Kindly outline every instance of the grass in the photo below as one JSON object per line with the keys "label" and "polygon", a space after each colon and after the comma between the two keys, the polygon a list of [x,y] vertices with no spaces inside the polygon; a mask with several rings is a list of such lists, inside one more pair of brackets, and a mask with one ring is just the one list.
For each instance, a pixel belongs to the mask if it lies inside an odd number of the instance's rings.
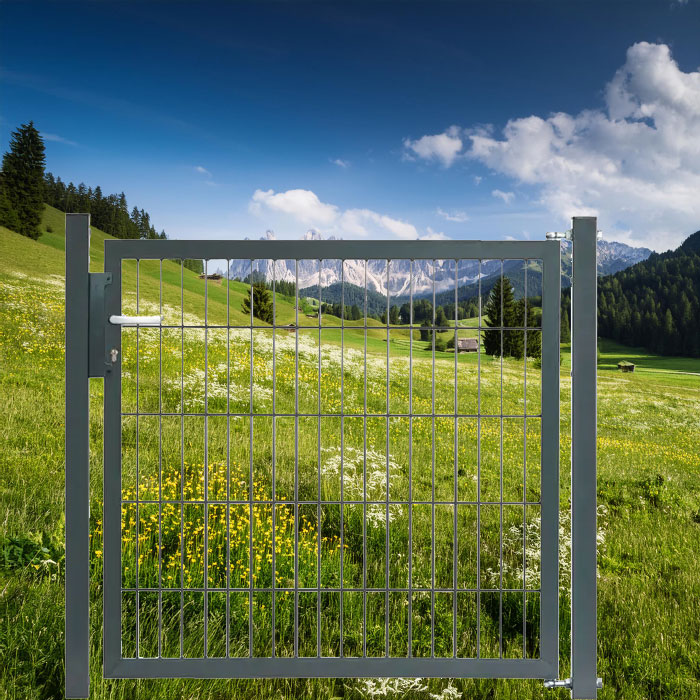
{"label": "grass", "polygon": [[[434,551],[436,584],[451,588],[453,541],[447,534],[453,519],[454,479],[444,460],[452,453],[456,429],[461,472],[457,481],[458,499],[470,502],[477,495],[471,467],[476,443],[476,423],[469,419],[437,421],[435,432],[435,483],[438,527],[433,545],[429,507],[386,504],[387,479],[392,500],[406,501],[410,445],[415,500],[431,495],[433,434],[429,418],[413,418],[413,441],[401,420],[367,419],[367,547],[362,547],[363,506],[317,502],[360,498],[365,484],[361,419],[338,418],[341,376],[348,411],[364,407],[363,330],[346,330],[341,354],[339,320],[326,316],[320,329],[300,331],[300,355],[288,331],[276,336],[276,385],[271,384],[271,331],[256,326],[252,354],[240,331],[208,330],[208,391],[205,397],[202,332],[139,331],[138,404],[141,411],[156,410],[160,398],[155,388],[162,360],[164,409],[219,413],[208,420],[209,453],[205,456],[203,419],[164,420],[161,469],[155,417],[139,417],[139,468],[136,472],[136,418],[123,419],[123,496],[149,500],[163,488],[164,507],[123,505],[123,584],[155,585],[160,580],[165,588],[180,586],[182,558],[187,585],[203,584],[205,556],[211,588],[238,581],[247,589],[232,594],[231,655],[269,653],[273,632],[278,653],[289,654],[294,621],[290,599],[279,592],[274,626],[268,588],[273,576],[282,590],[293,585],[294,530],[298,528],[300,584],[323,589],[300,594],[299,653],[315,655],[320,617],[322,653],[337,654],[342,604],[345,654],[358,653],[363,605],[355,593],[334,593],[342,577],[345,586],[358,586],[366,569],[369,585],[385,586],[387,520],[391,585],[404,586],[409,578],[408,535],[415,545],[409,573],[414,587],[426,586],[432,577],[429,554]],[[700,592],[695,563],[700,546],[700,462],[697,423],[700,400],[696,385],[697,360],[655,357],[602,342],[599,385],[599,672],[606,684],[600,698],[697,698],[700,694],[700,623],[694,611]],[[45,220],[55,231],[36,243],[0,228],[0,399],[3,403],[0,500],[3,556],[0,574],[0,698],[62,698],[63,368],[62,214],[48,208]],[[385,687],[378,681],[102,681],[100,608],[102,559],[101,380],[91,380],[92,697],[99,698],[379,697]],[[500,571],[498,514],[482,506],[481,580],[537,588],[538,521],[536,505],[505,507],[504,566]],[[432,351],[405,331],[393,329],[388,343],[391,412],[407,411],[410,373],[414,413],[429,412],[432,399]],[[567,698],[567,692],[545,692],[537,681],[439,680],[391,683],[389,697],[426,698],[453,686],[465,698]],[[525,449],[521,421],[506,422],[504,433],[504,496],[538,500],[537,420],[530,418]],[[367,615],[368,654],[407,653],[407,595],[370,594]],[[465,591],[455,602],[448,593],[436,595],[436,653],[475,654],[476,599]],[[253,409],[285,411],[294,411],[294,373],[298,362],[300,411],[327,411],[319,436],[315,422],[300,420],[298,497],[314,503],[301,507],[298,521],[282,499],[294,496],[294,419],[254,418],[252,455],[249,422],[233,418],[229,445],[224,412],[249,411],[248,384],[253,373]],[[435,399],[438,410],[453,410],[451,387],[457,362],[460,412],[471,412],[475,405],[476,355],[437,353]],[[528,634],[521,633],[522,594],[504,598],[504,653],[537,655],[537,607],[527,601]],[[386,328],[368,330],[367,412],[386,412]],[[570,381],[566,354],[562,367],[562,576],[569,576],[568,451]],[[124,653],[135,654],[134,619],[137,603],[142,623],[141,654],[153,654],[155,600],[126,593]],[[500,427],[483,418],[481,498],[498,500]],[[248,322],[241,311],[243,284],[207,286],[208,322],[225,322],[228,292],[232,324]],[[184,613],[186,654],[202,654],[203,595],[189,592]],[[123,338],[123,409],[132,411],[137,401],[135,330]],[[430,609],[419,591],[411,601],[414,655],[429,652]],[[141,313],[160,306],[159,264],[145,263],[139,271],[138,305]],[[164,655],[179,654],[179,592],[164,594]],[[163,263],[163,302],[166,320],[179,323],[180,265]],[[217,590],[207,600],[210,653],[221,654],[226,597]],[[481,602],[481,654],[494,655],[499,607],[487,595]],[[523,411],[520,362],[504,361],[505,410]],[[458,550],[457,586],[471,588],[476,577],[475,542],[462,536]],[[184,270],[184,314],[193,319],[204,315],[203,282]],[[498,409],[499,364],[483,358],[482,410]],[[561,592],[561,676],[568,675],[568,596]],[[126,264],[124,310],[136,311],[136,270]],[[205,490],[210,497],[253,502],[210,508],[207,518],[200,502]],[[474,506],[458,506],[460,533],[473,532]],[[529,362],[528,403],[536,414],[538,369]],[[278,296],[276,310],[281,323],[294,321],[294,303]],[[92,230],[93,271],[100,269],[102,233]],[[608,370],[620,357],[638,364],[633,375]],[[519,558],[524,523],[529,552],[525,571]],[[271,506],[273,447],[277,504]],[[454,602],[458,613],[457,639],[451,639]],[[522,480],[522,449],[528,457],[527,480]],[[178,533],[181,506],[185,509],[185,532]],[[253,638],[248,638],[248,616],[252,610]],[[389,640],[385,638],[387,603],[389,607]],[[318,394],[319,356],[323,390]]]}

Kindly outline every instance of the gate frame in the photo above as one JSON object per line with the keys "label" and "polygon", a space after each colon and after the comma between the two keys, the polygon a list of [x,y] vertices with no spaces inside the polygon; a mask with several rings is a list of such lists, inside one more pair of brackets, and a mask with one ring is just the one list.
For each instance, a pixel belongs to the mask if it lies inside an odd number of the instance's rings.
{"label": "gate frame", "polygon": [[[106,377],[113,371],[107,347],[119,347],[120,327],[105,330],[105,317],[121,310],[105,308],[105,286],[120,278],[117,268],[104,273],[89,273],[89,214],[66,214],[66,694],[69,698],[88,698],[89,687],[89,377]],[[571,652],[572,680],[551,682],[571,688],[571,697],[579,699],[597,698],[596,655],[596,518],[595,445],[596,423],[596,219],[590,216],[573,218],[574,278],[572,296],[572,613]],[[380,676],[385,664],[391,676],[404,675],[444,675],[440,673],[420,673],[421,661],[430,661],[434,671],[452,672],[455,659],[373,659],[323,658],[328,670],[320,673],[312,668],[317,658],[276,659],[290,664],[286,677]],[[522,677],[551,678],[558,674],[558,638],[536,659],[480,659],[476,672],[468,677]],[[436,245],[431,258],[485,258],[477,252],[481,245],[489,250],[487,257],[523,259],[545,258],[535,252],[540,247],[548,252],[555,243],[455,241]],[[141,677],[135,669],[159,668],[153,677],[197,677],[196,667],[206,662],[212,667],[206,677],[229,677],[223,664],[211,666],[214,659],[175,660],[181,663],[176,673],[161,673],[169,659],[136,659],[137,664],[125,662],[104,670],[105,677]],[[337,242],[314,243],[315,258],[371,259],[396,257],[395,243],[388,241],[355,244],[343,241],[344,254],[339,256]],[[541,582],[542,646],[546,647],[545,619],[558,627],[559,588],[558,559],[555,555],[553,574],[556,596],[552,596],[544,574]],[[105,262],[108,266],[107,248],[116,248],[119,262],[132,250],[145,259],[161,257],[157,241],[111,241],[106,244]],[[555,492],[545,497],[545,481],[543,477],[541,507],[559,509],[558,439],[556,454],[542,454],[552,461],[557,476]],[[280,241],[275,244],[275,259],[298,258],[299,244]],[[403,243],[402,258],[424,258],[425,242]],[[252,667],[247,677],[266,677],[267,659],[239,659]],[[559,364],[543,342],[543,361],[550,354],[550,379],[559,394]],[[105,583],[119,576],[119,562],[104,560]],[[198,241],[198,250],[205,259],[209,248],[216,254],[223,241]],[[119,437],[105,435],[105,452],[119,450]],[[105,637],[105,660],[121,654]],[[558,314],[559,301],[550,300],[548,315]],[[547,527],[542,530],[543,560],[547,549]],[[559,287],[559,276],[549,275],[549,288]],[[191,242],[169,241],[177,256],[177,248]],[[464,243],[475,250],[475,255],[463,254]],[[376,673],[366,674],[368,660],[376,667]],[[502,661],[508,661],[508,674],[502,674]],[[503,248],[502,256],[493,255],[494,249]]]}

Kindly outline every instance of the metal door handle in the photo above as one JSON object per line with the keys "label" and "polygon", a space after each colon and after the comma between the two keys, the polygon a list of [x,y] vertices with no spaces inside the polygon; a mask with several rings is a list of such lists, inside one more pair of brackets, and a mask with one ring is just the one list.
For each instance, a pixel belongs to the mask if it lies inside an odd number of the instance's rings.
{"label": "metal door handle", "polygon": [[162,316],[136,316],[114,315],[109,316],[109,322],[114,325],[129,326],[160,326],[162,322]]}

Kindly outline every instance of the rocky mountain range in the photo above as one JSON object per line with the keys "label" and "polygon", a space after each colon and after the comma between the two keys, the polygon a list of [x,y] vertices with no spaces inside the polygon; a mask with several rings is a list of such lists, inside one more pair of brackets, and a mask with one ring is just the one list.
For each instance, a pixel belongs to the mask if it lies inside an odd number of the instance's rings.
{"label": "rocky mountain range", "polygon": [[[455,273],[453,260],[435,261],[425,260],[414,260],[412,275],[410,260],[391,260],[389,275],[385,260],[370,260],[367,264],[367,285],[370,290],[386,296],[387,287],[392,297],[404,297],[409,295],[412,277],[414,298],[433,294],[433,278],[436,292],[454,289]],[[258,260],[253,263],[254,273],[270,280],[297,282],[300,290],[316,286],[327,287],[343,279],[347,283],[362,287],[365,283],[365,261],[346,261],[343,271],[339,260],[324,260],[319,268],[318,260],[300,260],[297,271],[294,260]],[[648,258],[652,251],[645,248],[636,248],[622,243],[602,240],[598,243],[598,275],[612,274]],[[457,287],[474,284],[480,277],[487,278],[500,273],[500,260],[482,261],[480,267],[478,261],[465,260],[460,262],[457,277]],[[229,269],[229,277],[243,279],[250,274],[251,269],[249,260],[233,260]],[[566,241],[562,247],[562,269],[564,286],[571,271],[571,244]],[[324,240],[323,236],[316,231],[308,231],[303,240]],[[274,234],[269,230],[260,240],[274,240]],[[325,240],[335,240],[332,236]]]}

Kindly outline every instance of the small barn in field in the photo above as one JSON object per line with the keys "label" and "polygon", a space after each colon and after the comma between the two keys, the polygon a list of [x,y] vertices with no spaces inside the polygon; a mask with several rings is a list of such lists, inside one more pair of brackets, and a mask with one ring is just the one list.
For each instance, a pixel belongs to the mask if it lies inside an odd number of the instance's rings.
{"label": "small barn in field", "polygon": [[474,352],[478,351],[479,343],[478,338],[468,338],[464,339],[457,339],[457,352]]}
{"label": "small barn in field", "polygon": [[222,275],[217,273],[212,274],[200,274],[198,279],[205,279],[216,283],[221,285]]}
{"label": "small barn in field", "polygon": [[635,365],[628,361],[624,360],[619,362],[617,366],[620,371],[624,372],[634,372]]}

